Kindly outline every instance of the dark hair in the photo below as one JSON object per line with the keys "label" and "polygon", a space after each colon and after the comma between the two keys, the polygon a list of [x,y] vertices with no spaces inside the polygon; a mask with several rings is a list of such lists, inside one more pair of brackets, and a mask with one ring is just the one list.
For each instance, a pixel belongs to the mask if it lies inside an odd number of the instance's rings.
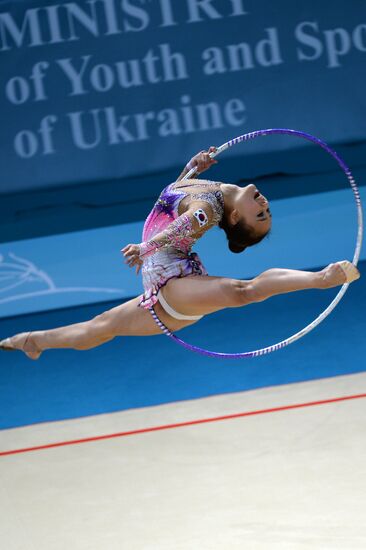
{"label": "dark hair", "polygon": [[229,248],[232,252],[237,253],[243,252],[246,248],[254,245],[259,243],[268,233],[258,236],[255,232],[253,228],[249,225],[242,218],[236,225],[229,225],[225,215],[224,215],[220,223],[219,222],[219,227],[225,231],[228,240],[228,244]]}

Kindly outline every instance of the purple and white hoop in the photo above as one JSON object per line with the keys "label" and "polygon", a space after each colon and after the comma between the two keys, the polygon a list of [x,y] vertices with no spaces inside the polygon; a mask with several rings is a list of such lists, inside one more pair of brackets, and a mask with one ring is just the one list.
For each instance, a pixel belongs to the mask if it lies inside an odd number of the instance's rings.
{"label": "purple and white hoop", "polygon": [[[262,136],[274,134],[285,134],[300,137],[312,142],[321,147],[331,155],[335,159],[342,170],[345,174],[351,186],[354,196],[357,210],[358,228],[355,250],[352,262],[356,267],[359,259],[362,241],[363,229],[363,219],[361,201],[359,191],[351,172],[349,168],[333,149],[320,139],[304,132],[290,129],[275,128],[256,131],[239,136],[223,144],[217,148],[216,152],[209,155],[213,158],[227,149],[238,143]],[[171,332],[160,320],[152,308],[150,311],[155,321],[164,333],[176,342],[189,350],[208,356],[221,358],[236,359],[256,357],[262,355],[281,349],[299,339],[308,333],[321,323],[333,310],[343,297],[350,283],[345,283],[336,296],[326,309],[313,321],[299,332],[280,342],[264,348],[252,351],[237,353],[223,353],[206,350],[187,343]],[[196,168],[192,168],[183,179],[188,179],[196,172]]]}

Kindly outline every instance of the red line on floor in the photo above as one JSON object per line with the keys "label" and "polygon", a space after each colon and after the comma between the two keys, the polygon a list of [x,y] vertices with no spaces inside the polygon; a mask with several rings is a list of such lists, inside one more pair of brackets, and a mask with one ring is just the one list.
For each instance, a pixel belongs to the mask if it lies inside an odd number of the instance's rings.
{"label": "red line on floor", "polygon": [[31,447],[5,451],[0,452],[0,456],[5,456],[29,452],[85,443],[100,441],[104,440],[141,434],[202,424],[234,419],[258,415],[285,411],[302,408],[322,405],[363,398],[366,398],[366,393],[340,397],[310,402],[289,405],[259,410],[250,411],[222,416],[195,420],[171,424],[156,426],[140,429],[92,437],[53,443]]}

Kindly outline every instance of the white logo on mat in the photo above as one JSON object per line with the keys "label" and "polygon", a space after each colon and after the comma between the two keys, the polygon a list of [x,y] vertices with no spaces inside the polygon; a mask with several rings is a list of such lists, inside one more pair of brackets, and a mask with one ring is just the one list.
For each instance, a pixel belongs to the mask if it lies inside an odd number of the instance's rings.
{"label": "white logo on mat", "polygon": [[[23,258],[17,257],[14,253],[9,253],[8,256],[12,261],[5,260],[3,255],[0,255],[0,304],[22,299],[64,293],[80,292],[101,293],[120,294],[123,289],[96,287],[57,287],[53,280],[46,272],[39,269],[31,262]],[[24,292],[15,291],[20,287],[27,283],[39,284],[44,287],[42,289]],[[9,291],[12,294],[8,295]]]}

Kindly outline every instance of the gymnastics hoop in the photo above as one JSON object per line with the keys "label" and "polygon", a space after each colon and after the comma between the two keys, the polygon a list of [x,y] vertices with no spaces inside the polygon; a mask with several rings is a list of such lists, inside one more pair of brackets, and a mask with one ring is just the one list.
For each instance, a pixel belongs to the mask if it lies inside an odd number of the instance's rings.
{"label": "gymnastics hoop", "polygon": [[[209,155],[213,158],[234,145],[243,141],[247,141],[259,137],[274,134],[285,134],[300,137],[312,142],[321,147],[326,151],[335,159],[347,178],[351,186],[355,199],[357,211],[358,229],[355,249],[352,262],[356,267],[358,262],[362,243],[363,227],[363,218],[361,202],[359,191],[350,169],[334,150],[322,140],[310,134],[298,130],[278,128],[270,129],[260,130],[241,135],[223,144],[214,152]],[[168,329],[160,320],[152,307],[150,311],[155,321],[164,333],[178,343],[187,349],[207,356],[231,359],[251,358],[266,354],[283,348],[304,336],[317,326],[331,313],[342,298],[349,286],[349,283],[344,283],[336,296],[326,309],[322,313],[303,329],[286,339],[280,342],[264,348],[252,351],[237,353],[226,353],[210,351],[187,343],[179,338]],[[182,179],[188,179],[198,170],[194,166]]]}

